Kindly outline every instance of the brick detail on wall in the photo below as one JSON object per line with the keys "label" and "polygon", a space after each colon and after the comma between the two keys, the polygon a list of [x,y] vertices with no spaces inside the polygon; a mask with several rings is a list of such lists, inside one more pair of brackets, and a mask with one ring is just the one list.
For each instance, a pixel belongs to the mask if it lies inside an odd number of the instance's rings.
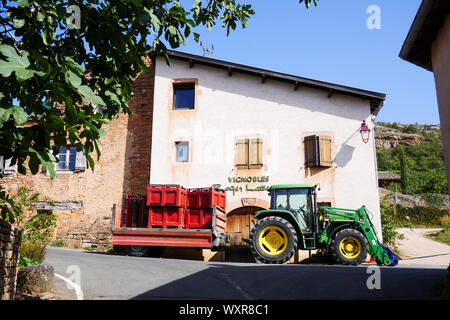
{"label": "brick detail on wall", "polygon": [[[145,195],[150,178],[150,171],[152,132],[154,89],[155,73],[155,69],[152,65],[149,72],[142,75],[135,81],[134,88],[134,98],[129,102],[131,112],[128,123],[126,150],[125,156],[126,158],[124,176],[124,194],[136,194]],[[147,63],[152,64],[150,59]]]}
{"label": "brick detail on wall", "polygon": [[19,257],[20,253],[21,233],[18,229],[14,227],[2,220],[0,220],[0,300],[13,300],[15,296]]}

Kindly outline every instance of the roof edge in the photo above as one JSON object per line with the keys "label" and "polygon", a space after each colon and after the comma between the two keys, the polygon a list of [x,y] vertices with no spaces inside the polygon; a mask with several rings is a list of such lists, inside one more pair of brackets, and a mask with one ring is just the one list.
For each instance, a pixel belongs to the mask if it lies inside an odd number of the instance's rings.
{"label": "roof edge", "polygon": [[402,46],[399,56],[404,60],[408,61],[426,69],[431,71],[431,69],[416,62],[412,60],[410,56],[412,48],[416,41],[419,33],[421,30],[426,20],[432,9],[434,4],[434,0],[423,0],[417,12],[413,22]]}
{"label": "roof edge", "polygon": [[172,50],[167,50],[167,53],[170,58],[186,61],[192,65],[196,63],[223,69],[231,73],[236,72],[244,73],[254,75],[266,79],[272,79],[281,81],[291,83],[297,88],[303,86],[319,89],[327,91],[330,96],[333,94],[340,94],[362,98],[369,101],[372,114],[378,113],[379,109],[383,106],[387,94],[336,84],[298,76],[250,66],[203,56]]}

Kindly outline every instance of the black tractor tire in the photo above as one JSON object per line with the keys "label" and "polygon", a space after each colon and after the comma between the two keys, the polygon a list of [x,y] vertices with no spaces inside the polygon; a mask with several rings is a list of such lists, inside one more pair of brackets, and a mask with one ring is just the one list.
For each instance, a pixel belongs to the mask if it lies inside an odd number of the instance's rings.
{"label": "black tractor tire", "polygon": [[128,255],[137,257],[141,257],[146,256],[149,251],[149,247],[147,246],[127,246],[127,249]]}
{"label": "black tractor tire", "polygon": [[348,228],[340,231],[336,233],[334,237],[330,246],[330,250],[332,257],[334,261],[340,264],[349,265],[358,265],[365,261],[368,253],[368,243],[364,235],[360,231],[353,229]]}
{"label": "black tractor tire", "polygon": [[[255,257],[257,259],[263,263],[270,264],[283,264],[291,258],[297,249],[298,238],[295,230],[291,223],[281,217],[269,216],[258,221],[252,229],[250,233],[250,240],[249,245],[252,253]],[[275,237],[274,244],[280,244],[279,248],[273,250],[272,254],[267,253],[269,250],[266,245],[259,240],[262,232],[266,234],[269,232],[276,232],[273,236]]]}

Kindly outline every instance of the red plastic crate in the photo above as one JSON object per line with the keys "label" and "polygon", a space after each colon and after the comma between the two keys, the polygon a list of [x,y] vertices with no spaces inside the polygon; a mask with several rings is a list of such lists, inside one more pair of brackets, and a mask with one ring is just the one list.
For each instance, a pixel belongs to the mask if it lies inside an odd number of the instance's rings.
{"label": "red plastic crate", "polygon": [[182,187],[178,185],[149,185],[147,192],[147,206],[165,206],[182,207],[186,207],[187,203],[187,190]]}
{"label": "red plastic crate", "polygon": [[212,226],[212,209],[189,209],[187,210],[186,211],[186,229],[200,229],[211,228]]}
{"label": "red plastic crate", "polygon": [[213,188],[203,188],[201,189],[189,189],[187,193],[187,205],[189,209],[212,209],[214,204],[226,210],[226,192],[222,190],[217,190]]}
{"label": "red plastic crate", "polygon": [[164,228],[171,227],[177,227],[179,230],[185,226],[184,220],[185,222],[185,208],[179,207],[170,207],[152,206],[154,207],[149,207],[148,212],[148,228],[160,227]]}
{"label": "red plastic crate", "polygon": [[146,197],[142,196],[134,195],[124,195],[123,198],[122,208],[121,227],[147,227],[146,204],[145,206],[146,201]]}

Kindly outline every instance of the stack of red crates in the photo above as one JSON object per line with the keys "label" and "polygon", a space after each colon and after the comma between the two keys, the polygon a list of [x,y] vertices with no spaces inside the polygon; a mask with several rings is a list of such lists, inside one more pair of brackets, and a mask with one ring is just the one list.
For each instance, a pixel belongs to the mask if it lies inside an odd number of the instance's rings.
{"label": "stack of red crates", "polygon": [[149,185],[147,192],[148,220],[148,228],[160,227],[165,228],[171,227],[184,228],[185,224],[185,215],[187,204],[187,190],[179,185]]}
{"label": "stack of red crates", "polygon": [[188,229],[195,229],[212,228],[212,211],[214,205],[218,206],[225,210],[226,208],[226,195],[225,191],[212,188],[202,188],[198,189],[189,189],[187,193],[186,227]]}

